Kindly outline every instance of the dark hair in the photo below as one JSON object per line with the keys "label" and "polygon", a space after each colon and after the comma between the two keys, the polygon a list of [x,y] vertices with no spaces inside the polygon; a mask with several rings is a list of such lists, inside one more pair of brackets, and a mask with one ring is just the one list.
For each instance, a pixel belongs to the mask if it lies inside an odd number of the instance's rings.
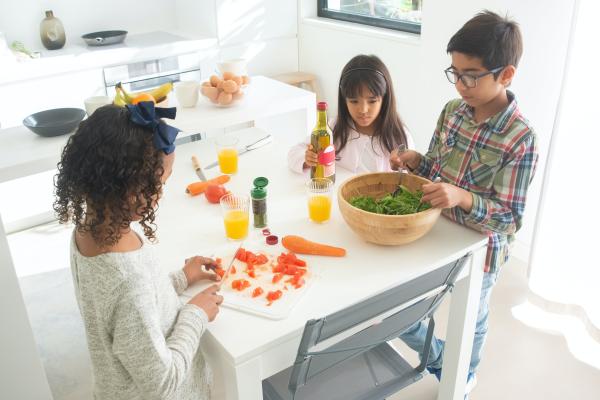
{"label": "dark hair", "polygon": [[[489,70],[500,67],[510,65],[517,67],[523,50],[522,38],[518,23],[487,10],[480,13],[465,23],[463,27],[453,35],[447,46],[447,53],[457,52],[480,58],[484,67]],[[494,74],[494,78],[498,77],[501,71]]]}
{"label": "dark hair", "polygon": [[95,242],[101,247],[106,247],[116,244],[122,236],[121,230],[128,228],[135,213],[141,217],[140,223],[147,238],[154,240],[155,227],[154,223],[155,211],[153,204],[160,194],[162,186],[161,179],[164,170],[162,152],[154,147],[152,129],[142,127],[130,121],[129,112],[126,108],[109,105],[97,109],[88,119],[81,122],[77,130],[69,139],[63,150],[54,181],[56,199],[54,203],[54,209],[61,223],[73,222],[78,232],[90,232]]}
{"label": "dark hair", "polygon": [[382,147],[390,152],[402,144],[408,144],[403,124],[396,109],[396,101],[390,74],[384,63],[376,55],[358,55],[351,59],[342,70],[338,91],[338,113],[336,123],[333,130],[333,137],[337,152],[342,151],[349,139],[352,119],[346,103],[346,98],[358,97],[363,87],[367,88],[373,95],[382,97],[382,103],[380,112],[375,121],[375,133],[373,137],[378,139]]}

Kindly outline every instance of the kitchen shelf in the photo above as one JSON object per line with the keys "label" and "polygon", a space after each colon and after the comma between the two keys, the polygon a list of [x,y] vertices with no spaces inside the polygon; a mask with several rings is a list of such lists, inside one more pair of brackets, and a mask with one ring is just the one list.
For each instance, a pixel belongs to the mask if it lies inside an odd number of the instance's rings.
{"label": "kitchen shelf", "polygon": [[0,85],[71,72],[141,61],[201,51],[216,50],[217,46],[217,39],[208,37],[190,38],[169,32],[157,31],[145,33],[128,35],[124,42],[116,45],[92,47],[88,46],[83,43],[71,45],[59,50],[42,52],[42,56],[38,59],[34,59],[18,62],[2,62],[6,68],[0,77]]}

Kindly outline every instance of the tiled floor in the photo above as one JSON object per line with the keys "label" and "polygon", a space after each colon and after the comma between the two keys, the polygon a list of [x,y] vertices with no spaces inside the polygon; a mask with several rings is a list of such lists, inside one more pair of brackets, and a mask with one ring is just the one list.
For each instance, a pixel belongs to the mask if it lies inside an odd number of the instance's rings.
{"label": "tiled floor", "polygon": [[[600,398],[600,371],[576,360],[569,352],[564,339],[560,336],[528,327],[512,316],[511,309],[524,301],[526,293],[525,266],[514,260],[504,268],[491,300],[490,332],[482,363],[478,375],[478,384],[471,396],[471,400],[505,400],[509,399],[548,400],[562,400],[570,398],[581,400],[596,400]],[[86,346],[84,332],[73,293],[70,271],[65,268],[21,277],[21,283],[30,318],[55,400],[80,400],[91,399],[91,368]],[[434,400],[437,393],[437,382],[431,375],[390,398],[396,400]],[[66,262],[62,259],[45,256],[43,249],[32,251],[20,246],[18,237],[12,236],[11,243],[16,265],[29,259],[52,264]],[[62,249],[69,238],[65,232],[53,232],[51,228],[40,230],[34,234],[57,237]],[[446,324],[447,304],[443,304],[438,312],[436,330],[444,332]],[[398,341],[398,346],[404,354],[409,355],[410,351]]]}

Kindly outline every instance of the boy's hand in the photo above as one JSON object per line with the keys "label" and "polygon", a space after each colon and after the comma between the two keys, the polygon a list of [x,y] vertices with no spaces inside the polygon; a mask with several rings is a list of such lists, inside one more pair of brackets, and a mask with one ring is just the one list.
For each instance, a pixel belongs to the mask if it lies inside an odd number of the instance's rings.
{"label": "boy's hand", "polygon": [[203,309],[207,315],[209,321],[213,321],[219,311],[219,306],[223,301],[223,297],[217,294],[220,288],[216,285],[212,285],[199,293],[191,299],[187,304],[193,304]]}
{"label": "boy's hand", "polygon": [[429,202],[434,208],[450,208],[458,206],[467,213],[471,211],[473,201],[471,193],[452,184],[439,182],[437,183],[426,184],[422,186],[423,196],[421,200],[423,202]]}
{"label": "boy's hand", "polygon": [[316,152],[314,151],[313,146],[309,144],[305,153],[305,157],[304,166],[306,168],[313,167],[317,165],[318,156]]}
{"label": "boy's hand", "polygon": [[185,264],[183,270],[186,276],[189,285],[205,279],[216,281],[220,281],[220,276],[213,271],[218,267],[216,261],[210,258],[198,256],[195,256],[185,260]]}
{"label": "boy's hand", "polygon": [[413,150],[406,150],[399,154],[397,149],[394,149],[390,155],[390,166],[392,170],[405,169],[414,170],[419,166],[421,159],[421,155],[417,152]]}

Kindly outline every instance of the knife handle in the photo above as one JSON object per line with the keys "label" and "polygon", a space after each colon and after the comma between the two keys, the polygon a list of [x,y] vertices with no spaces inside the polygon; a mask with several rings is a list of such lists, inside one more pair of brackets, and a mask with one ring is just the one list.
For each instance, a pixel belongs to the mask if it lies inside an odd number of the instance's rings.
{"label": "knife handle", "polygon": [[192,161],[192,165],[194,169],[194,170],[198,171],[196,170],[200,169],[200,164],[198,158],[194,155],[191,157]]}

